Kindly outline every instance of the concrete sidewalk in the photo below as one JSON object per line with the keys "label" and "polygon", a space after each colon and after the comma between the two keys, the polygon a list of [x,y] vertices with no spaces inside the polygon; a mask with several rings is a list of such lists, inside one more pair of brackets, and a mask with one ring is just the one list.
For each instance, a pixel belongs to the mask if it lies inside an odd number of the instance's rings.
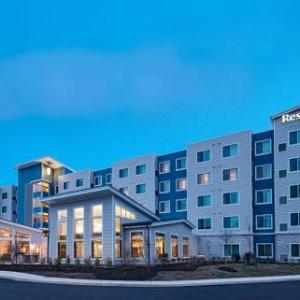
{"label": "concrete sidewalk", "polygon": [[63,278],[49,277],[25,273],[6,271],[0,271],[0,278],[3,279],[26,282],[45,283],[51,284],[74,285],[90,286],[117,287],[179,287],[200,286],[223,285],[241,284],[258,283],[290,282],[291,281],[300,281],[300,275],[257,277],[238,278],[218,279],[185,280],[179,281],[128,281],[106,280],[95,280],[81,279]]}

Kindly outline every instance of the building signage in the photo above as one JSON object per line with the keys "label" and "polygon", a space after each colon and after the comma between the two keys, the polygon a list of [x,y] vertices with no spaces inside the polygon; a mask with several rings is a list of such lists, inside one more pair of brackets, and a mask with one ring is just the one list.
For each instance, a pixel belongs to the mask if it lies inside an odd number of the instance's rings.
{"label": "building signage", "polygon": [[292,122],[293,121],[300,120],[300,112],[296,112],[298,113],[288,114],[286,114],[282,115],[282,123]]}

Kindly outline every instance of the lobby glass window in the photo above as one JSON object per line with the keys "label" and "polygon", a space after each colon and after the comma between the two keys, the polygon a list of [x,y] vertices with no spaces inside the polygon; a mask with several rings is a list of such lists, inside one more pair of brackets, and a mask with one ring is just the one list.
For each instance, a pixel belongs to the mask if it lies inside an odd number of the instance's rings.
{"label": "lobby glass window", "polygon": [[102,184],[102,176],[97,176],[96,178],[95,176],[94,182],[95,186],[101,186]]}
{"label": "lobby glass window", "polygon": [[8,213],[7,212],[7,206],[3,206],[2,209],[2,214]]}
{"label": "lobby glass window", "polygon": [[279,152],[283,152],[286,151],[287,145],[286,143],[280,143],[282,144],[278,144],[278,150]]}
{"label": "lobby glass window", "polygon": [[160,201],[159,204],[159,213],[169,213],[170,211],[170,201]]}
{"label": "lobby glass window", "polygon": [[300,184],[298,185],[291,185],[290,188],[290,199],[295,199],[300,198]]}
{"label": "lobby glass window", "polygon": [[172,235],[171,238],[171,258],[177,258],[178,256],[178,236],[176,236]]}
{"label": "lobby glass window", "polygon": [[272,244],[257,244],[257,256],[260,257],[265,258],[269,257],[273,257],[273,251],[272,246],[273,248]]}
{"label": "lobby glass window", "polygon": [[74,211],[74,239],[83,239],[84,227],[84,211],[83,207],[79,207],[81,208],[75,208]]}
{"label": "lobby glass window", "polygon": [[0,238],[7,239],[8,239],[12,237],[12,230],[1,227],[0,228]]}
{"label": "lobby glass window", "polygon": [[121,193],[122,193],[128,196],[129,194],[129,188],[127,187],[123,187],[119,189]]}
{"label": "lobby glass window", "polygon": [[231,217],[224,217],[223,220],[223,228],[226,229],[235,229],[239,228],[239,217],[237,216],[233,216]]}
{"label": "lobby glass window", "polygon": [[136,218],[135,214],[128,210],[123,208],[118,205],[116,205],[115,208],[115,213],[117,217],[125,218],[127,219],[134,220]]}
{"label": "lobby glass window", "polygon": [[4,200],[8,198],[8,196],[7,192],[3,192],[5,193],[2,193],[2,199]]}
{"label": "lobby glass window", "polygon": [[177,191],[181,191],[186,190],[187,186],[187,182],[186,178],[180,178],[182,179],[177,179],[176,182],[176,189]]}
{"label": "lobby glass window", "polygon": [[112,180],[112,174],[107,174],[106,177],[106,184],[111,184]]}
{"label": "lobby glass window", "polygon": [[102,258],[103,256],[103,247],[102,240],[93,240],[92,243],[92,258]]}
{"label": "lobby glass window", "polygon": [[197,152],[197,161],[198,163],[208,161],[212,160],[211,159],[211,150],[207,149],[209,150],[205,150]]}
{"label": "lobby glass window", "polygon": [[177,171],[186,169],[186,157],[181,157],[183,158],[176,159],[176,169]]}
{"label": "lobby glass window", "polygon": [[272,177],[272,165],[270,164],[267,164],[265,165],[256,166],[255,169],[255,179],[258,180],[271,179]]}
{"label": "lobby glass window", "polygon": [[237,244],[225,244],[224,247],[224,256],[227,257],[232,257],[234,255],[239,255],[240,253],[239,249],[239,245]]}
{"label": "lobby glass window", "polygon": [[300,256],[300,244],[291,244],[291,257],[295,258],[299,258]]}
{"label": "lobby glass window", "polygon": [[222,155],[223,153],[223,158],[233,157],[238,155],[238,151],[239,149],[238,144],[232,144],[230,145],[224,146],[223,148]]}
{"label": "lobby glass window", "polygon": [[142,165],[137,165],[136,168],[136,175],[139,175],[147,173],[146,172],[146,168],[147,170],[146,164],[140,164]]}
{"label": "lobby glass window", "polygon": [[211,173],[209,172],[207,173],[197,174],[197,184],[200,185],[206,185],[211,183]]}
{"label": "lobby glass window", "polygon": [[163,161],[165,162],[160,162],[159,165],[159,173],[161,174],[170,172],[170,162],[168,161]]}
{"label": "lobby glass window", "polygon": [[272,229],[272,215],[268,214],[266,215],[257,215],[256,218],[256,228],[259,229]]}
{"label": "lobby glass window", "polygon": [[271,147],[272,147],[271,139],[265,139],[267,140],[259,141],[255,142],[255,155],[257,156],[261,155],[270,154],[272,151]]}
{"label": "lobby glass window", "polygon": [[146,193],[146,184],[144,183],[140,184],[137,184],[136,187],[136,194]]}
{"label": "lobby glass window", "polygon": [[142,231],[140,232],[131,232],[131,257],[134,258],[143,258],[144,256],[144,235]]}
{"label": "lobby glass window", "polygon": [[300,226],[300,213],[291,213],[290,216],[290,225],[293,226]]}
{"label": "lobby glass window", "polygon": [[83,179],[81,178],[77,179],[76,180],[76,187],[82,187],[83,185]]}
{"label": "lobby glass window", "polygon": [[208,230],[212,228],[211,223],[211,218],[200,218],[202,219],[198,219],[198,229],[201,230]]}
{"label": "lobby glass window", "polygon": [[291,145],[300,144],[300,130],[296,130],[298,131],[293,131],[289,133],[289,144]]}
{"label": "lobby glass window", "polygon": [[59,210],[57,213],[58,228],[57,226],[58,233],[57,231],[58,240],[63,241],[67,240],[66,239],[67,233],[67,210]]}
{"label": "lobby glass window", "polygon": [[189,257],[189,238],[187,237],[183,237],[182,245],[183,249],[183,257]]}
{"label": "lobby glass window", "polygon": [[187,200],[185,199],[177,199],[176,202],[176,211],[178,212],[182,211],[186,211],[187,209]]}
{"label": "lobby glass window", "polygon": [[239,202],[239,193],[237,192],[231,192],[227,193],[224,193],[223,196],[223,204],[225,205],[229,205],[238,204]]}
{"label": "lobby glass window", "polygon": [[128,176],[129,172],[128,168],[122,168],[124,169],[120,169],[119,172],[119,178],[129,177]]}
{"label": "lobby glass window", "polygon": [[33,197],[34,198],[41,198],[48,197],[50,192],[50,188],[49,183],[45,182],[36,182],[38,183],[33,183],[32,187]]}
{"label": "lobby glass window", "polygon": [[94,205],[92,208],[92,237],[95,238],[102,238],[103,225],[102,220],[102,205]]}
{"label": "lobby glass window", "polygon": [[162,258],[162,257],[165,253],[165,234],[161,233],[156,233],[155,245],[156,251],[156,257],[157,259]]}
{"label": "lobby glass window", "polygon": [[289,160],[290,164],[289,162],[290,168],[290,172],[295,172],[300,171],[300,157],[296,157],[298,158],[293,158]]}
{"label": "lobby glass window", "polygon": [[116,217],[115,220],[115,257],[117,258],[121,258],[122,256],[122,224],[121,219],[120,217]]}
{"label": "lobby glass window", "polygon": [[197,201],[198,207],[200,207],[211,206],[212,200],[212,196],[210,195],[202,195],[197,197]]}
{"label": "lobby glass window", "polygon": [[223,170],[223,181],[234,181],[238,179],[238,168],[230,168],[232,169],[227,169]]}
{"label": "lobby glass window", "polygon": [[84,248],[83,241],[75,241],[74,244],[74,258],[79,259],[83,259],[84,257]]}
{"label": "lobby glass window", "polygon": [[171,192],[170,191],[170,181],[163,181],[159,182],[159,192],[160,194],[165,193]]}
{"label": "lobby glass window", "polygon": [[64,182],[63,185],[63,189],[66,190],[69,188],[69,182],[67,181],[68,182]]}
{"label": "lobby glass window", "polygon": [[256,204],[271,204],[272,202],[272,190],[270,189],[266,189],[264,190],[258,190],[255,192],[256,196]]}

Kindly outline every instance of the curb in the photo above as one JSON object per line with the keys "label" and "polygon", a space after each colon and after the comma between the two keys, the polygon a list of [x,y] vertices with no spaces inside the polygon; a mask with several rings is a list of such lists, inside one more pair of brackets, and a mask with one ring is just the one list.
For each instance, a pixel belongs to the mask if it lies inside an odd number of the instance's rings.
{"label": "curb", "polygon": [[31,274],[6,271],[0,271],[0,279],[4,279],[22,282],[47,283],[48,284],[73,285],[86,286],[117,287],[181,287],[204,286],[231,285],[257,283],[272,283],[281,282],[300,281],[300,275],[277,276],[259,277],[232,278],[224,279],[207,279],[193,280],[171,281],[123,281],[101,280],[78,279],[66,278],[49,277]]}

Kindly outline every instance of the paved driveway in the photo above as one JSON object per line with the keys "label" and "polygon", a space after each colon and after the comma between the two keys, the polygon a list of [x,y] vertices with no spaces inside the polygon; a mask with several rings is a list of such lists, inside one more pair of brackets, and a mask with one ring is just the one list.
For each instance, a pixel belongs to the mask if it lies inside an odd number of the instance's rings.
{"label": "paved driveway", "polygon": [[203,300],[267,300],[300,300],[300,282],[293,282],[262,284],[249,284],[225,286],[195,287],[173,288],[126,288],[104,287],[71,286],[63,285],[43,284],[16,282],[5,280],[0,280],[0,300],[28,300],[37,299],[41,300],[48,299],[62,300],[67,299],[78,300],[92,300],[96,299],[111,300],[158,300],[181,299],[188,300],[192,299]]}

